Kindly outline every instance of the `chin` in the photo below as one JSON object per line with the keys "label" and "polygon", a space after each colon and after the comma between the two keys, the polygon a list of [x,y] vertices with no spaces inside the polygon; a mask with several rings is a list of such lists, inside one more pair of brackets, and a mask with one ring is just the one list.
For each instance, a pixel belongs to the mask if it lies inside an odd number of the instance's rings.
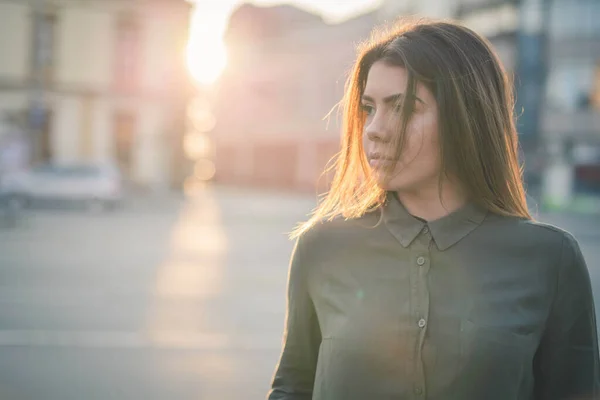
{"label": "chin", "polygon": [[381,189],[385,191],[400,191],[405,190],[403,185],[399,185],[392,182],[377,179],[377,186]]}
{"label": "chin", "polygon": [[390,177],[381,171],[377,171],[374,175],[375,180],[378,187],[385,191],[408,192],[418,191],[419,188],[423,188],[426,184],[427,180],[423,179],[419,176],[415,176],[409,173],[399,173],[397,172]]}
{"label": "chin", "polygon": [[387,182],[381,180],[377,180],[377,182],[376,183],[379,188],[385,191],[390,191],[394,190],[391,185]]}
{"label": "chin", "polygon": [[386,180],[388,181],[378,179],[377,184],[381,189],[386,191],[403,192],[413,192],[416,190],[418,191],[419,187],[423,187],[418,183],[412,182],[408,182],[396,180]]}

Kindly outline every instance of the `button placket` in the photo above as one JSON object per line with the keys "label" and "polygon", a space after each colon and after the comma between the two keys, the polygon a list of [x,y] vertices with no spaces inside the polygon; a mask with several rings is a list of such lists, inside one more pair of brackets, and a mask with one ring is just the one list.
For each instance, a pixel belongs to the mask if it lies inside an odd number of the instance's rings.
{"label": "button placket", "polygon": [[418,274],[418,290],[417,297],[419,306],[415,311],[415,320],[417,332],[417,347],[416,362],[414,366],[414,395],[417,399],[426,397],[425,370],[423,363],[423,348],[429,324],[429,294],[428,281],[427,277],[430,271],[431,253],[430,254],[432,239],[430,230],[426,225],[422,230],[415,247],[416,253],[413,257],[413,262],[414,268]]}
{"label": "button placket", "polygon": [[423,362],[423,345],[427,331],[429,311],[429,293],[427,276],[429,272],[430,264],[430,248],[432,240],[428,226],[424,226],[411,247],[413,253],[410,271],[411,281],[411,310],[414,319],[412,323],[414,328],[416,342],[414,348],[414,352],[411,351],[409,357],[412,365],[413,383],[413,397],[418,398],[426,398],[425,374]]}

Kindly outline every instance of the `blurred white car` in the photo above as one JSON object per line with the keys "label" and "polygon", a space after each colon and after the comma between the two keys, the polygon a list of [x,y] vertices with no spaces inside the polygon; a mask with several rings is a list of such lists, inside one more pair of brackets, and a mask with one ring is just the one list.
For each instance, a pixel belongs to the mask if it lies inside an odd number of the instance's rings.
{"label": "blurred white car", "polygon": [[81,164],[44,164],[25,171],[6,174],[0,177],[0,192],[12,207],[23,207],[37,200],[45,200],[84,203],[90,210],[97,211],[113,208],[119,204],[123,196],[122,180],[118,169],[111,165]]}

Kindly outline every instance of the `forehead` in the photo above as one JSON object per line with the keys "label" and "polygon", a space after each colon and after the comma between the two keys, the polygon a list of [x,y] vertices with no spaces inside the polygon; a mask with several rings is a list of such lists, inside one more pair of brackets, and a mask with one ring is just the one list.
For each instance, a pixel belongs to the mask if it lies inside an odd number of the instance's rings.
{"label": "forehead", "polygon": [[[407,70],[403,67],[389,65],[381,61],[377,61],[371,67],[368,74],[365,88],[363,94],[376,100],[384,98],[393,95],[405,93],[408,85],[408,75]],[[426,103],[428,103],[433,100],[432,95],[423,84],[417,82],[416,92],[416,96],[421,99]]]}
{"label": "forehead", "polygon": [[405,68],[397,66],[391,66],[380,61],[378,61],[372,65],[369,71],[364,92],[372,97],[384,97],[391,94],[400,93],[398,92],[404,93],[406,89],[408,80],[408,75]]}

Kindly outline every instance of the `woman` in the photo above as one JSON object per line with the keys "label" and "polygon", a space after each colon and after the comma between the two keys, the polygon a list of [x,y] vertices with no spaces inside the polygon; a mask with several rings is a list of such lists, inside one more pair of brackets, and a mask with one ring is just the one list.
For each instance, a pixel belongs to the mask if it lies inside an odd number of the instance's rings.
{"label": "woman", "polygon": [[346,88],[344,140],[331,190],[308,222],[295,231],[298,238],[290,266],[287,319],[282,355],[274,377],[269,399],[365,400],[388,399],[492,400],[539,399],[597,399],[599,394],[599,359],[594,307],[588,271],[575,238],[563,230],[532,221],[527,206],[519,166],[511,86],[499,61],[487,41],[472,31],[454,23],[420,21],[376,37],[363,46]]}

